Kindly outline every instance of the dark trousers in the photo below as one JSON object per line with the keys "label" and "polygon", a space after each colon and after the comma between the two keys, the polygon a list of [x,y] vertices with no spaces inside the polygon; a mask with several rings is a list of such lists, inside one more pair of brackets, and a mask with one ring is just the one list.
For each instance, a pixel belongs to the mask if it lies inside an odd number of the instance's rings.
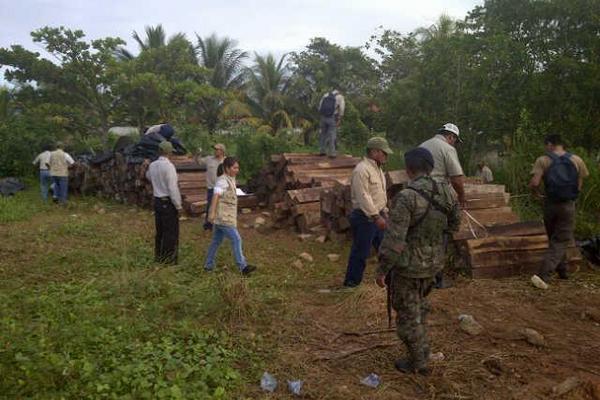
{"label": "dark trousers", "polygon": [[566,272],[567,268],[566,257],[566,251],[570,242],[573,240],[575,217],[575,203],[572,201],[558,203],[548,202],[544,203],[544,222],[549,242],[549,246],[544,258],[544,262],[539,274],[544,279],[549,278],[552,272],[556,271],[561,272]]}
{"label": "dark trousers", "polygon": [[203,227],[206,231],[212,229],[213,223],[212,225],[209,221],[208,223],[208,217],[212,200],[214,192],[214,189],[207,189],[207,201],[205,219]]}
{"label": "dark trousers", "polygon": [[353,240],[348,263],[347,270],[344,282],[344,286],[356,286],[361,283],[366,265],[366,261],[370,253],[372,245],[377,251],[383,239],[384,231],[378,229],[373,221],[368,217],[359,209],[355,209],[350,214],[349,219],[353,236]]}
{"label": "dark trousers", "polygon": [[177,263],[179,228],[179,219],[178,212],[175,207],[169,199],[163,200],[154,197],[154,205],[156,232],[155,241],[155,261],[160,263],[173,264]]}

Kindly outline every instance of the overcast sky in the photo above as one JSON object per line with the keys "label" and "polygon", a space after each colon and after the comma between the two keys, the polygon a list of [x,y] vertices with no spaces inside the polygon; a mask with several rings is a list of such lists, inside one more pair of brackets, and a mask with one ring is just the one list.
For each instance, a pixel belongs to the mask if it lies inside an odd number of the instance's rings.
{"label": "overcast sky", "polygon": [[177,32],[184,32],[191,40],[196,32],[203,37],[215,32],[220,36],[228,36],[237,40],[242,49],[261,53],[270,52],[280,55],[286,52],[302,49],[312,37],[322,36],[337,44],[357,46],[363,45],[379,26],[408,33],[418,27],[432,25],[442,12],[456,18],[463,18],[470,9],[484,1],[478,0],[343,0],[336,1],[318,0],[259,0],[253,1],[231,0],[162,0],[131,1],[125,0],[0,0],[0,48],[18,44],[33,50],[40,50],[39,44],[31,42],[30,31],[45,26],[58,26],[63,25],[72,29],[82,29],[90,39],[108,36],[119,36],[128,42],[127,48],[138,52],[130,33],[134,30],[142,34],[146,25],[162,24],[169,36]]}

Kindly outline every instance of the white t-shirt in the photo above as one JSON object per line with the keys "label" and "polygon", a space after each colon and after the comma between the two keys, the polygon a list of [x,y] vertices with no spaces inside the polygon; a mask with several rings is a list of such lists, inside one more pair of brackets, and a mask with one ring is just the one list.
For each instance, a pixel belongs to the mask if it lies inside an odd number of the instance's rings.
{"label": "white t-shirt", "polygon": [[[221,176],[217,178],[214,189],[214,194],[223,195],[228,188],[229,185],[225,175],[221,175]],[[234,182],[235,184],[235,179]]]}

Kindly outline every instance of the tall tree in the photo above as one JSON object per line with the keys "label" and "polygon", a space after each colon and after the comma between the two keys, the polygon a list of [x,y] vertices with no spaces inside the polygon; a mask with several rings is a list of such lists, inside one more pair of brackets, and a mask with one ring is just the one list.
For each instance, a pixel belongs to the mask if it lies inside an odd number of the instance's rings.
{"label": "tall tree", "polygon": [[52,93],[53,98],[66,107],[65,115],[68,119],[75,108],[84,112],[87,118],[77,118],[78,122],[84,123],[87,130],[98,133],[106,140],[112,110],[116,101],[110,90],[111,80],[111,70],[115,62],[113,56],[115,49],[124,42],[120,39],[114,38],[99,39],[87,42],[82,39],[86,36],[81,30],[71,30],[63,27],[57,28],[46,27],[32,32],[33,41],[42,43],[47,52],[55,59],[56,64],[40,57],[39,53],[30,52],[19,46],[13,46],[9,49],[0,49],[0,64],[10,67],[5,74],[6,79],[24,83],[35,82],[43,92]]}
{"label": "tall tree", "polygon": [[236,89],[240,88],[243,82],[243,75],[241,71],[244,61],[248,56],[247,52],[238,49],[236,41],[226,37],[222,38],[217,37],[215,33],[204,39],[197,35],[197,49],[199,53],[199,62],[206,68],[211,70],[210,84],[218,89]]}
{"label": "tall tree", "polygon": [[246,70],[249,82],[248,101],[254,114],[266,123],[272,133],[276,133],[278,129],[292,126],[292,121],[286,108],[288,99],[286,95],[289,81],[289,67],[286,62],[287,55],[283,55],[278,62],[273,55],[261,56],[255,53],[255,62],[254,66]]}

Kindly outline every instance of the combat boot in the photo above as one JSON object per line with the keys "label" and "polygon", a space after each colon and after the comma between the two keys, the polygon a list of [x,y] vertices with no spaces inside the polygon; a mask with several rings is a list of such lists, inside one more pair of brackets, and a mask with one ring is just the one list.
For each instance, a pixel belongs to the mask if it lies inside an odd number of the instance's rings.
{"label": "combat boot", "polygon": [[430,371],[428,367],[415,368],[411,362],[405,359],[397,359],[394,364],[395,368],[400,372],[405,373],[417,373],[426,376],[430,374]]}

